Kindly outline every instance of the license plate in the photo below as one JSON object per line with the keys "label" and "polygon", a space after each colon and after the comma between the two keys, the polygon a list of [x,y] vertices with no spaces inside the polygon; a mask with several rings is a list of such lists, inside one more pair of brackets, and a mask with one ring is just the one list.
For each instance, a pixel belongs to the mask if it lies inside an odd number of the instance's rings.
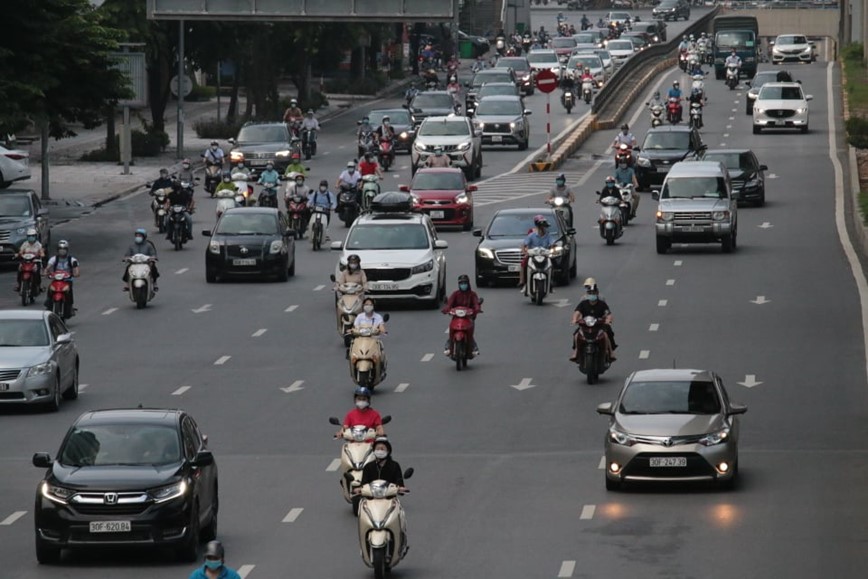
{"label": "license plate", "polygon": [[495,143],[499,143],[503,141],[502,136],[492,136],[492,142]]}
{"label": "license plate", "polygon": [[430,218],[433,219],[444,219],[445,217],[445,212],[443,211],[431,211],[430,214]]}
{"label": "license plate", "polygon": [[94,521],[89,523],[89,529],[91,533],[110,533],[131,532],[131,525],[130,521]]}
{"label": "license plate", "polygon": [[9,384],[7,383],[0,383],[0,391],[8,391],[9,389]]}
{"label": "license plate", "polygon": [[786,121],[782,120],[776,120],[775,124],[778,126],[784,126],[786,125]]}
{"label": "license plate", "polygon": [[253,167],[265,166],[268,163],[264,160],[251,160],[247,162],[249,163],[248,164]]}
{"label": "license plate", "polygon": [[399,289],[399,284],[379,283],[372,283],[368,285],[372,290],[379,291],[394,291]]}
{"label": "license plate", "polygon": [[701,232],[705,230],[706,229],[702,226],[696,225],[690,225],[688,226],[684,226],[682,229],[689,232]]}
{"label": "license plate", "polygon": [[256,259],[249,258],[251,259],[233,259],[233,266],[251,266],[256,265]]}
{"label": "license plate", "polygon": [[686,457],[651,457],[649,460],[649,467],[686,467]]}
{"label": "license plate", "polygon": [[508,267],[508,271],[511,272],[519,272],[520,270],[520,265],[509,265]]}

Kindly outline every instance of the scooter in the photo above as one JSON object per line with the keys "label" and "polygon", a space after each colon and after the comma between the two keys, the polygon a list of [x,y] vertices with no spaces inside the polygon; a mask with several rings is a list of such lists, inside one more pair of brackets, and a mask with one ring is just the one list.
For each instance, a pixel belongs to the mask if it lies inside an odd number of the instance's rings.
{"label": "scooter", "polygon": [[[337,331],[344,341],[345,347],[349,347],[352,340],[352,336],[351,331],[356,317],[361,313],[364,299],[363,288],[361,284],[353,283],[344,283],[336,286],[336,311]],[[336,279],[333,274],[330,279],[335,283]]]}
{"label": "scooter", "polygon": [[221,179],[222,164],[215,164],[206,162],[204,190],[213,197],[217,186]]}
{"label": "scooter", "polygon": [[216,216],[218,220],[226,210],[239,206],[243,206],[245,199],[243,194],[237,191],[233,191],[228,189],[223,189],[216,192],[215,195],[218,199],[216,207]]}
{"label": "scooter", "polygon": [[622,215],[622,222],[624,226],[628,225],[630,220],[635,213],[635,209],[633,207],[633,189],[632,184],[621,184],[619,187],[619,191],[621,202],[620,208]]}
{"label": "scooter", "polygon": [[675,97],[670,97],[668,101],[667,110],[667,114],[668,120],[672,125],[676,124],[681,121],[682,107],[679,98]]}
{"label": "scooter", "polygon": [[373,200],[381,191],[379,183],[379,177],[375,174],[370,174],[362,177],[363,185],[362,184],[361,207],[361,211],[366,212],[371,210]]}
{"label": "scooter", "polygon": [[594,85],[593,81],[589,80],[584,80],[582,83],[582,95],[584,100],[586,104],[590,104],[592,100],[593,96],[593,91]]}
{"label": "scooter", "polygon": [[[373,449],[373,442],[376,437],[376,430],[362,425],[354,425],[349,428],[344,428],[341,438],[344,442],[341,453],[340,478],[340,484],[345,501],[352,505],[354,514],[358,515],[359,507],[362,498],[361,494],[354,493],[361,485],[362,472],[365,465],[374,460]],[[341,426],[341,421],[336,417],[329,417],[329,423],[334,425]],[[391,422],[391,416],[387,415],[382,418],[382,425]]]}
{"label": "scooter", "polygon": [[21,256],[21,262],[18,269],[19,273],[19,293],[21,300],[21,305],[26,306],[33,303],[36,297],[40,292],[40,276],[41,260],[34,254],[30,253],[26,253]]}
{"label": "scooter", "polygon": [[625,143],[621,143],[616,149],[615,158],[615,166],[617,166],[621,161],[625,161],[627,163],[628,167],[633,166],[633,148],[629,145]]}
{"label": "scooter", "polygon": [[663,115],[664,107],[659,104],[655,104],[650,107],[650,123],[652,127],[657,127],[663,124]]}
{"label": "scooter", "polygon": [[607,356],[605,344],[606,336],[603,321],[590,315],[580,319],[575,335],[577,350],[576,363],[579,367],[580,372],[586,375],[588,385],[596,384],[600,374],[604,373],[609,367],[611,363]]}
{"label": "scooter", "polygon": [[379,163],[383,170],[383,171],[388,172],[394,160],[393,143],[392,139],[388,138],[379,138],[378,159]]}
{"label": "scooter", "polygon": [[[407,553],[409,546],[407,541],[406,520],[398,495],[402,493],[398,487],[383,480],[377,480],[360,487],[362,499],[359,509],[359,536],[361,555],[366,566],[373,568],[375,579],[384,579],[391,570],[397,566]],[[402,475],[405,480],[410,478],[414,471],[409,467]]]}
{"label": "scooter", "polygon": [[[448,329],[451,346],[450,359],[455,362],[457,372],[467,368],[467,361],[474,358],[473,353],[474,322],[475,314],[471,309],[463,307],[456,307],[446,313],[451,316],[450,324]],[[482,313],[481,309],[480,311],[475,313]]]}
{"label": "scooter", "polygon": [[703,100],[705,96],[704,87],[704,75],[700,74],[696,74],[691,78],[693,78],[691,86],[691,95],[700,95],[697,97]]}
{"label": "scooter", "polygon": [[342,220],[346,227],[350,227],[359,214],[359,205],[357,197],[357,190],[345,183],[342,183],[340,192],[338,196],[338,205],[337,212],[340,219]]}
{"label": "scooter", "polygon": [[372,130],[365,130],[359,134],[358,141],[358,157],[360,158],[369,152],[373,152],[374,146],[374,136]]}
{"label": "scooter", "polygon": [[552,253],[550,249],[546,248],[532,248],[527,250],[528,259],[527,263],[526,278],[527,282],[525,286],[524,294],[530,297],[533,302],[537,305],[542,305],[544,298],[551,291],[552,273],[553,266],[551,257]]}
{"label": "scooter", "polygon": [[169,215],[169,223],[171,231],[171,240],[175,250],[180,250],[187,241],[189,241],[186,219],[187,207],[183,205],[173,205],[170,210]]}
{"label": "scooter", "polygon": [[127,289],[131,301],[135,303],[138,309],[142,309],[146,307],[148,302],[155,298],[154,282],[152,274],[152,263],[156,261],[155,257],[142,254],[136,254],[123,260],[127,265]]}
{"label": "scooter", "polygon": [[734,64],[728,64],[726,70],[726,75],[725,82],[731,91],[735,89],[739,82],[739,69],[738,65]]}
{"label": "scooter", "polygon": [[166,199],[169,192],[167,188],[156,189],[152,194],[153,198],[151,205],[151,208],[154,215],[155,225],[160,233],[165,233],[166,229],[166,208],[165,210]]}
{"label": "scooter", "polygon": [[679,66],[683,72],[687,73],[688,61],[688,53],[686,48],[679,53]]}
{"label": "scooter", "polygon": [[278,183],[268,182],[263,185],[263,188],[260,192],[258,199],[258,205],[261,207],[267,207],[278,208],[278,198],[277,194],[278,190]]}
{"label": "scooter", "polygon": [[698,102],[695,101],[691,103],[690,112],[690,117],[689,122],[690,126],[697,129],[701,129],[703,126],[703,109],[702,105]]}
{"label": "scooter", "polygon": [[[357,386],[363,386],[372,389],[382,382],[386,377],[387,362],[385,352],[379,337],[379,330],[369,327],[357,328],[353,327],[350,332],[352,339],[349,349],[349,366],[351,378]],[[388,314],[383,314],[384,321],[388,321]]]}
{"label": "scooter", "polygon": [[623,233],[622,212],[621,208],[622,200],[618,197],[612,195],[608,195],[599,199],[602,206],[601,214],[598,221],[600,234],[603,239],[605,239],[607,245],[613,245],[616,239],[620,238]]}
{"label": "scooter", "polygon": [[301,136],[302,146],[302,151],[306,160],[309,160],[311,157],[316,155],[317,144],[316,137],[316,131],[313,129],[304,129]]}
{"label": "scooter", "polygon": [[572,109],[575,105],[575,97],[574,93],[572,89],[565,89],[561,96],[561,101],[568,114],[570,114]]}
{"label": "scooter", "polygon": [[311,235],[312,249],[317,252],[322,246],[326,228],[329,217],[329,209],[322,206],[316,205],[312,207],[311,222]]}
{"label": "scooter", "polygon": [[248,175],[243,172],[237,172],[230,175],[237,191],[243,196],[242,202],[238,206],[248,206],[253,205],[254,201],[253,195],[254,191],[253,185],[249,181]]}
{"label": "scooter", "polygon": [[287,209],[289,220],[289,225],[291,230],[295,231],[295,239],[302,239],[305,229],[305,218],[308,204],[308,200],[304,197],[298,194],[294,194],[288,198]]}
{"label": "scooter", "polygon": [[573,212],[568,198],[563,196],[557,195],[547,202],[547,204],[551,205],[557,213],[560,213],[569,227],[573,227]]}
{"label": "scooter", "polygon": [[51,311],[66,321],[75,314],[72,306],[70,294],[72,282],[72,276],[70,272],[64,271],[57,271],[50,276],[51,280],[48,290],[51,297]]}

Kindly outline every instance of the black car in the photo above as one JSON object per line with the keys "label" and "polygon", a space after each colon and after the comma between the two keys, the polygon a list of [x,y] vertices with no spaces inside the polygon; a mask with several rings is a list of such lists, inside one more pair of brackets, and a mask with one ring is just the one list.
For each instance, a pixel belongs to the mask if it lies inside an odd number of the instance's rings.
{"label": "black car", "polygon": [[633,24],[632,30],[644,32],[650,36],[653,43],[667,42],[667,23],[663,20],[654,20],[647,22],[638,22]]}
{"label": "black car", "polygon": [[516,73],[510,68],[493,68],[491,69],[483,69],[476,73],[470,82],[465,83],[466,88],[465,95],[465,109],[468,114],[475,110],[478,92],[482,85],[489,82],[509,82],[518,86],[521,82],[517,80]]}
{"label": "black car", "polygon": [[721,161],[726,167],[731,177],[732,193],[738,193],[738,202],[751,202],[758,206],[763,206],[765,202],[765,171],[769,169],[766,165],[760,164],[752,149],[720,149],[704,151],[703,160],[710,161]]}
{"label": "black car", "polygon": [[701,139],[699,131],[686,125],[671,125],[651,128],[647,133],[641,148],[634,149],[634,153],[637,157],[636,164],[636,174],[640,190],[648,190],[653,185],[661,185],[672,165],[677,162],[695,157],[706,148]]}
{"label": "black car", "polygon": [[410,152],[415,138],[415,129],[412,118],[408,110],[404,109],[380,109],[370,111],[368,115],[371,126],[377,129],[382,123],[383,116],[388,116],[390,121],[390,125],[395,132],[396,138],[395,147],[395,151],[401,151]]}
{"label": "black car", "polygon": [[659,4],[652,9],[652,17],[656,19],[677,21],[679,17],[688,20],[690,16],[690,6],[687,0],[662,0]]}
{"label": "black car", "polygon": [[530,95],[534,94],[534,75],[530,63],[525,56],[518,57],[500,57],[495,65],[495,69],[509,68],[512,69],[516,77],[516,84],[523,95]]}
{"label": "black car", "polygon": [[48,469],[37,488],[34,513],[36,554],[39,563],[59,562],[62,549],[75,547],[172,546],[183,561],[196,561],[200,541],[216,537],[218,514],[218,473],[213,455],[193,418],[181,410],[139,408],[90,411],[81,415],[69,429],[54,461],[47,452],[33,455],[33,466]]}
{"label": "black car", "polygon": [[50,243],[51,232],[48,217],[48,209],[42,206],[39,196],[32,190],[7,189],[0,193],[0,263],[8,263],[12,261],[17,253],[21,244],[26,240],[26,229],[34,228],[37,232],[37,237],[47,252],[52,250]]}
{"label": "black car", "polygon": [[236,138],[228,140],[235,147],[229,152],[229,157],[233,165],[243,161],[252,172],[258,173],[264,170],[268,162],[273,163],[274,167],[278,172],[283,173],[290,162],[290,142],[291,136],[286,124],[281,122],[261,123],[250,122],[242,126]]}
{"label": "black car", "polygon": [[213,283],[224,277],[233,276],[247,277],[254,276],[274,276],[280,281],[287,281],[295,272],[295,233],[289,227],[285,214],[277,209],[268,207],[239,207],[225,210],[212,231],[203,229],[202,234],[211,238],[206,253],[206,282]]}
{"label": "black car", "polygon": [[533,220],[536,215],[543,215],[550,225],[549,232],[558,242],[558,249],[553,256],[554,281],[566,286],[577,274],[575,230],[568,227],[560,213],[551,208],[517,208],[515,209],[502,209],[495,214],[485,228],[473,230],[473,235],[481,238],[475,252],[475,262],[476,280],[478,285],[491,285],[500,280],[518,280],[521,260],[521,243],[534,228]]}
{"label": "black car", "polygon": [[446,91],[426,91],[418,93],[409,103],[402,106],[409,110],[415,129],[418,129],[424,119],[430,116],[447,116],[454,113],[455,101],[450,93]]}

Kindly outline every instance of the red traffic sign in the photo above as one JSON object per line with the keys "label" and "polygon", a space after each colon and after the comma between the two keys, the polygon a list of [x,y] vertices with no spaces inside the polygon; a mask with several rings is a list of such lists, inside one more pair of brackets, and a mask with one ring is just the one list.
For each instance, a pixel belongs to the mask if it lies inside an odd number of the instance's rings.
{"label": "red traffic sign", "polygon": [[557,88],[558,80],[558,76],[549,69],[543,69],[536,74],[536,87],[542,92],[547,93],[551,93]]}

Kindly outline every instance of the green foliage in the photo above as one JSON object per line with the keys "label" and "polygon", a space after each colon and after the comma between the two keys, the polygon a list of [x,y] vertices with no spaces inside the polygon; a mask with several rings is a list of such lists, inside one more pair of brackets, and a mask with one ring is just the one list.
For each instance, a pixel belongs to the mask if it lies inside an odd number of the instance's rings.
{"label": "green foliage", "polygon": [[860,116],[852,116],[846,121],[845,125],[848,136],[848,140],[851,145],[857,148],[864,149],[868,149],[868,119]]}
{"label": "green foliage", "polygon": [[351,94],[374,95],[380,90],[386,86],[387,82],[386,76],[380,72],[373,73],[369,72],[365,78],[351,81],[344,79],[332,79],[325,82],[325,91],[334,94]]}
{"label": "green foliage", "polygon": [[868,192],[864,191],[860,191],[858,195],[858,202],[860,209],[863,222],[868,226]]}
{"label": "green foliage", "polygon": [[234,138],[238,133],[241,127],[246,121],[240,119],[233,123],[228,123],[224,121],[218,121],[215,117],[198,119],[194,124],[194,128],[199,138],[210,139],[225,139]]}
{"label": "green foliage", "polygon": [[860,43],[849,43],[841,50],[841,56],[843,60],[856,62],[861,64],[863,60],[863,45]]}
{"label": "green foliage", "polygon": [[207,101],[216,96],[216,87],[201,85],[194,85],[190,93],[184,100],[190,102]]}

